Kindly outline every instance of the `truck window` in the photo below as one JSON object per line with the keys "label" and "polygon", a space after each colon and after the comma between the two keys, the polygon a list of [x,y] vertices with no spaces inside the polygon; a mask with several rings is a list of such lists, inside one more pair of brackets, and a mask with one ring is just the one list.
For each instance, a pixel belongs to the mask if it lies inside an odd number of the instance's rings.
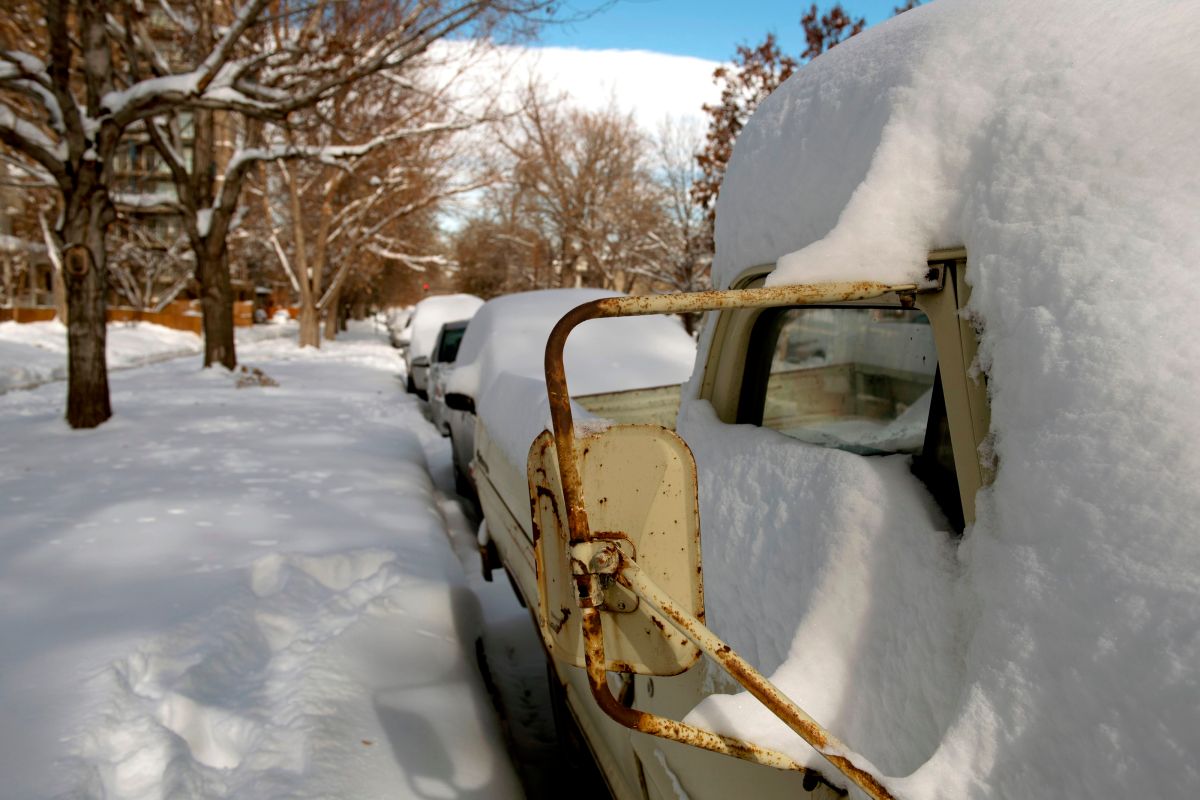
{"label": "truck window", "polygon": [[937,363],[932,330],[925,313],[914,309],[892,308],[838,307],[784,309],[759,320],[759,325],[769,328],[754,350],[771,356],[757,422],[803,441],[867,455],[885,453],[918,453],[923,446]]}
{"label": "truck window", "polygon": [[753,327],[737,421],[774,429],[799,441],[868,456],[899,453],[913,455],[913,471],[927,486],[955,531],[962,532],[964,523],[932,328],[924,311],[897,307],[840,306],[775,309],[763,312]]}

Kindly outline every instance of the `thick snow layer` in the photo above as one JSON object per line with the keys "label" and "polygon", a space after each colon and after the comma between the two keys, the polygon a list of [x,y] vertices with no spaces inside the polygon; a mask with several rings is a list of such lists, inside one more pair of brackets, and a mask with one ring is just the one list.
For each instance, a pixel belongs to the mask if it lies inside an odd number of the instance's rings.
{"label": "thick snow layer", "polygon": [[[866,458],[843,451],[804,445],[774,430],[720,424],[708,404],[692,402],[678,425],[697,458],[706,574],[705,590],[710,623],[747,659],[798,699],[806,710],[888,774],[905,775],[920,766],[935,750],[952,713],[963,678],[957,592],[958,569],[948,525],[902,456]],[[756,742],[803,757],[812,751],[753,697],[721,694],[706,702],[693,717],[704,727],[726,729],[721,720],[737,720],[736,728],[753,730]]]}
{"label": "thick snow layer", "polygon": [[410,320],[411,334],[409,350],[412,359],[423,356],[430,357],[442,324],[472,318],[478,308],[483,304],[483,300],[473,295],[465,294],[456,294],[430,297],[418,302]]}
{"label": "thick snow layer", "polygon": [[236,389],[234,376],[181,359],[112,375],[114,418],[95,431],[69,431],[62,421],[61,389],[52,386],[0,396],[0,696],[0,795],[17,799],[52,796],[130,798],[520,797],[520,792],[473,660],[481,612],[447,540],[444,504],[431,483],[427,460],[434,450],[447,465],[446,445],[402,389],[395,352],[373,330],[353,328],[319,350],[299,350],[291,338],[242,346],[241,359],[264,370],[280,386]]}
{"label": "thick snow layer", "polygon": [[[0,322],[0,393],[19,388],[28,388],[67,377],[67,345],[66,328],[60,321],[32,323]],[[107,362],[110,369],[121,369],[203,352],[202,338],[187,331],[180,331],[149,323],[111,323],[107,328],[106,347]],[[234,329],[238,345],[264,339],[275,338],[295,333],[295,323],[288,323]]]}
{"label": "thick snow layer", "polygon": [[[509,295],[490,300],[478,311],[464,335],[446,390],[475,397],[477,413],[514,463],[523,465],[533,439],[549,425],[544,366],[546,342],[552,329],[568,311],[588,301],[621,295],[610,291],[591,289],[555,289]],[[587,321],[575,329],[569,337],[564,356],[569,390],[573,397],[682,383],[690,376],[695,356],[695,343],[675,318],[652,316]],[[578,418],[585,418],[587,413],[577,409]]]}
{"label": "thick snow layer", "polygon": [[[979,498],[978,521],[957,544],[941,541],[902,467],[727,428],[692,407],[685,430],[699,457],[704,499],[706,586],[715,627],[772,668],[784,689],[882,768],[903,798],[1193,797],[1200,790],[1200,421],[1200,346],[1193,320],[1200,303],[1200,180],[1200,47],[1200,5],[1193,3],[938,0],[856,37],[808,65],[763,104],[737,142],[718,208],[716,282],[725,285],[746,266],[779,262],[771,284],[837,279],[912,280],[932,247],[964,245],[969,253],[970,311],[982,327],[980,367],[988,373],[997,479]],[[782,743],[776,725],[753,711],[729,717],[731,704],[750,702],[716,697],[694,715],[723,730]],[[755,483],[727,467],[731,456],[761,480]]]}

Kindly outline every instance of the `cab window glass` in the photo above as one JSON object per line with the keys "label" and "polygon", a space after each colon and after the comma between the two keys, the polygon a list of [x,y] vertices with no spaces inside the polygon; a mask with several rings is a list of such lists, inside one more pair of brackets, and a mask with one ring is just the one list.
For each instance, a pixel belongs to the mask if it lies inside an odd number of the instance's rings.
{"label": "cab window glass", "polygon": [[863,454],[902,453],[919,454],[923,448],[935,381],[937,362],[931,326],[925,314],[916,309],[855,307],[807,308],[785,309],[769,321],[775,339],[763,399],[761,424],[802,441]]}
{"label": "cab window glass", "polygon": [[458,350],[465,332],[466,328],[462,328],[445,328],[442,333],[442,336],[436,359],[437,362],[455,362]]}

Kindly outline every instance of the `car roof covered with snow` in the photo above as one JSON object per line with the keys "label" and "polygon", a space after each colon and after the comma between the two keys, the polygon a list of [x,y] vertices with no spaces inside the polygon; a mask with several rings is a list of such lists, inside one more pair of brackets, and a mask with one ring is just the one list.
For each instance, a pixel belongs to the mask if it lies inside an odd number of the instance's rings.
{"label": "car roof covered with snow", "polygon": [[443,324],[447,322],[469,319],[484,302],[481,298],[468,294],[452,294],[427,297],[415,305],[409,324],[411,328],[410,351],[412,357],[429,356],[432,352],[438,334]]}
{"label": "car roof covered with snow", "polygon": [[[488,301],[475,315],[463,338],[447,391],[473,396],[478,413],[492,431],[511,441],[515,463],[523,463],[528,446],[548,421],[544,371],[545,343],[555,324],[571,309],[594,299],[619,296],[617,292],[595,289],[552,289],[501,296]],[[695,342],[677,319],[663,316],[588,321],[571,333],[564,355],[569,389],[574,397],[681,383],[690,376],[695,358]]]}
{"label": "car roof covered with snow", "polygon": [[[919,278],[930,250],[965,246],[972,292],[968,312],[980,331],[979,369],[988,379],[995,481],[980,494],[978,519],[961,540],[934,540],[921,506],[903,507],[892,490],[910,479],[901,459],[871,459],[788,443],[766,430],[741,444],[699,403],[685,404],[680,427],[702,461],[715,458],[806,507],[792,518],[777,508],[762,525],[794,525],[818,545],[773,544],[721,517],[732,498],[714,481],[705,532],[728,540],[727,565],[705,545],[706,588],[720,634],[722,591],[735,645],[754,651],[801,702],[817,696],[816,709],[850,745],[874,739],[866,754],[910,798],[1183,797],[1200,793],[1200,414],[1200,342],[1194,320],[1200,301],[1200,46],[1200,4],[1141,1],[937,0],[848,40],[806,66],[762,103],[737,141],[718,203],[714,284],[727,287],[747,267],[776,263],[769,284],[865,279],[905,284]],[[740,700],[713,698],[693,718],[717,728],[785,748],[781,724]],[[811,577],[820,591],[799,591],[800,557],[840,552]],[[770,628],[769,615],[786,617],[786,627]],[[763,547],[760,566],[746,554]],[[738,625],[759,627],[739,639]]]}

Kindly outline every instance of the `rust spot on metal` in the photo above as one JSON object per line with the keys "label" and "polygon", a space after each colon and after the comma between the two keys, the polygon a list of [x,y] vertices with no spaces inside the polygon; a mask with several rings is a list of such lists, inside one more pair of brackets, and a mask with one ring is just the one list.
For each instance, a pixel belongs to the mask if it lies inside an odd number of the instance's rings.
{"label": "rust spot on metal", "polygon": [[[807,775],[809,771],[788,757],[757,745],[734,738],[719,735],[679,722],[635,709],[622,704],[610,691],[605,671],[602,621],[597,610],[583,610],[581,624],[583,631],[589,686],[595,701],[608,716],[624,726],[641,732],[775,768],[796,771]],[[647,681],[647,694],[653,697],[653,681]]]}
{"label": "rust spot on metal", "polygon": [[900,290],[915,290],[916,285],[894,286],[864,281],[797,286],[768,287],[743,290],[721,291],[717,290],[695,293],[608,298],[589,302],[572,309],[559,320],[547,339],[544,363],[547,388],[570,537],[573,542],[591,540],[579,471],[573,419],[563,357],[567,338],[574,328],[585,321],[596,318],[716,310],[741,307],[760,308],[861,299]]}
{"label": "rust spot on metal", "polygon": [[561,618],[556,624],[553,620],[549,620],[548,624],[552,631],[556,634],[560,632],[567,622],[571,614],[571,610],[565,606],[560,608]]}
{"label": "rust spot on metal", "polygon": [[617,575],[618,580],[663,613],[673,625],[697,643],[749,692],[811,745],[834,766],[875,800],[892,800],[892,796],[879,780],[837,753],[846,750],[844,746],[746,662],[726,644],[679,608],[653,584],[634,563],[624,567]]}

